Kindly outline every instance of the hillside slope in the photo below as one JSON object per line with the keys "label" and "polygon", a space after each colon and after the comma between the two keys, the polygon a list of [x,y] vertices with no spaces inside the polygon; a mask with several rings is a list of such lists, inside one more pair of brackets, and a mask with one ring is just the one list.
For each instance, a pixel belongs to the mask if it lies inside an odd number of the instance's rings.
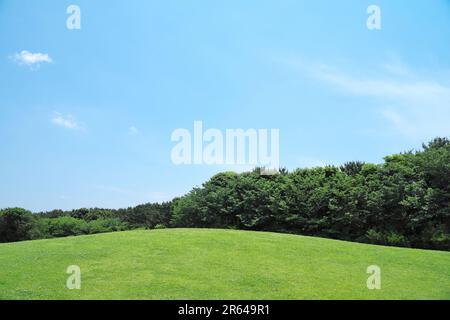
{"label": "hillside slope", "polygon": [[[281,234],[220,230],[200,230],[174,229],[176,230],[136,231],[57,239],[34,241],[0,245],[0,299],[450,299],[450,253],[442,252],[392,248]],[[82,290],[69,290],[65,287],[67,278],[66,270],[69,265],[79,265],[82,273]],[[368,290],[366,284],[368,276],[366,270],[369,265],[379,265],[382,271],[382,290]]]}

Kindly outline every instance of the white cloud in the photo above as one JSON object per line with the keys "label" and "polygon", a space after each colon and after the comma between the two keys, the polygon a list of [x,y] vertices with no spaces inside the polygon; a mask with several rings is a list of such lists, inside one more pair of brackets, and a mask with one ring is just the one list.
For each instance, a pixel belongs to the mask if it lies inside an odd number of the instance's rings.
{"label": "white cloud", "polygon": [[404,77],[412,76],[414,75],[412,70],[407,66],[400,62],[396,62],[392,63],[393,62],[386,62],[388,63],[383,63],[381,64],[381,68],[382,68],[393,75],[398,76],[406,76]]}
{"label": "white cloud", "polygon": [[[450,127],[448,123],[450,119],[450,84],[439,80],[438,71],[435,77],[431,78],[419,74],[399,60],[394,62],[384,63],[370,74],[358,75],[349,71],[345,72],[321,63],[312,63],[299,59],[291,59],[284,61],[290,66],[312,78],[322,82],[342,94],[358,97],[370,98],[373,102],[380,103],[379,114],[391,125],[393,129],[408,137],[416,139],[428,139],[433,137],[450,135]],[[380,106],[391,106],[388,108]]]}
{"label": "white cloud", "polygon": [[65,116],[58,112],[55,112],[52,118],[52,123],[59,126],[69,129],[75,130],[78,129],[82,129],[82,128],[77,122],[75,118],[71,115],[67,115]]}
{"label": "white cloud", "polygon": [[[357,77],[350,74],[333,69],[323,65],[319,65],[316,69],[312,71],[311,75],[317,79],[327,83],[337,89],[345,93],[361,96],[366,96],[374,98],[394,100],[398,102],[418,104],[435,104],[448,103],[450,96],[450,87],[444,85],[435,81],[429,80],[416,80],[415,78],[405,79],[399,79],[389,75],[381,77]],[[391,64],[388,68],[395,69]]]}
{"label": "white cloud", "polygon": [[129,129],[129,133],[130,135],[134,135],[138,134],[139,130],[134,126],[131,126]]}
{"label": "white cloud", "polygon": [[19,53],[16,53],[13,58],[15,61],[21,65],[25,65],[31,67],[38,67],[43,63],[52,63],[53,61],[51,57],[47,54],[41,53],[32,53],[26,50],[24,50]]}
{"label": "white cloud", "polygon": [[390,52],[387,56],[387,60],[381,63],[380,66],[383,69],[387,72],[395,76],[404,77],[414,77],[415,73],[408,65],[404,63],[402,59],[399,55],[392,52]]}
{"label": "white cloud", "polygon": [[412,125],[410,120],[406,119],[405,115],[402,115],[398,112],[392,109],[386,109],[381,111],[381,114],[386,120],[390,122],[393,127],[399,132],[405,136],[415,136],[416,134],[415,129]]}

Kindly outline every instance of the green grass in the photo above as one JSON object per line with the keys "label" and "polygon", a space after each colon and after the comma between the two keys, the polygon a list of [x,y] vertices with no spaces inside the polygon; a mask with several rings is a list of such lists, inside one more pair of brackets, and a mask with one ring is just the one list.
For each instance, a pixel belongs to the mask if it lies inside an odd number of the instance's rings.
{"label": "green grass", "polygon": [[[136,231],[6,244],[0,244],[0,299],[450,299],[450,253],[383,247],[314,238],[280,234],[236,231],[174,229],[176,230]],[[82,278],[82,290],[69,290],[65,287],[67,277],[66,270],[69,265],[81,266]],[[366,270],[369,265],[379,265],[382,271],[382,290],[368,290],[366,285],[367,277]]]}

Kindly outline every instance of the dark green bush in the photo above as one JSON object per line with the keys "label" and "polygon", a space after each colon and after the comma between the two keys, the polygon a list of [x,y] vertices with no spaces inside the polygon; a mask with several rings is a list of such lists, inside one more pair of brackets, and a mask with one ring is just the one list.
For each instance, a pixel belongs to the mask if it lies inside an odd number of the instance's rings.
{"label": "dark green bush", "polygon": [[20,208],[10,208],[8,209],[0,210],[0,242],[11,242],[31,239],[32,235],[31,231],[33,227],[34,222],[34,218],[31,212]]}

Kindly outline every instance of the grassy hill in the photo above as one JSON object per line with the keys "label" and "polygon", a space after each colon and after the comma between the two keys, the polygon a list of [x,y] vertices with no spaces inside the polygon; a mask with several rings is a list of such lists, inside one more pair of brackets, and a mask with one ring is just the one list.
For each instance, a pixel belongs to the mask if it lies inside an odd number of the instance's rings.
{"label": "grassy hill", "polygon": [[[177,230],[136,231],[6,244],[0,244],[0,299],[450,299],[450,253],[384,247],[281,234],[236,231],[175,229]],[[69,265],[79,265],[82,272],[82,290],[69,290],[65,287],[67,277],[66,270]],[[368,290],[366,268],[371,265],[379,265],[382,271],[382,290]]]}

